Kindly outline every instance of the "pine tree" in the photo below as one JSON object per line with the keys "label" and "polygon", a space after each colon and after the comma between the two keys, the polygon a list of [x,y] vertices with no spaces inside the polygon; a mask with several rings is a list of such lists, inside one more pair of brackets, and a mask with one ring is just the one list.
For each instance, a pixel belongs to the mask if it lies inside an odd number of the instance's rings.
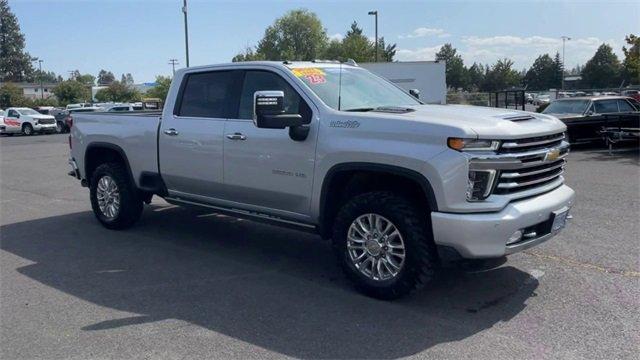
{"label": "pine tree", "polygon": [[30,55],[24,51],[25,43],[24,35],[20,32],[20,28],[16,17],[11,11],[8,4],[8,0],[0,0],[0,81],[5,82],[22,82],[32,78],[33,74],[32,59]]}

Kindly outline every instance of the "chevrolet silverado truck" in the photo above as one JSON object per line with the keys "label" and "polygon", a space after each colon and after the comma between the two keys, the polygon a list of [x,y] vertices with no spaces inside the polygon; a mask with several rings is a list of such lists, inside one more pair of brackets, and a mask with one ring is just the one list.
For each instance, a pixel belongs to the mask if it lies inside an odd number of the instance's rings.
{"label": "chevrolet silverado truck", "polygon": [[217,212],[312,231],[331,241],[340,264],[357,289],[371,296],[388,299],[400,297],[426,284],[435,277],[443,258],[453,255],[463,259],[499,258],[542,243],[562,230],[574,200],[574,191],[564,184],[563,172],[570,145],[565,141],[565,125],[553,116],[493,108],[453,105],[427,105],[389,82],[351,63],[286,62],[250,62],[186,68],[175,73],[162,113],[74,113],[69,141],[71,174],[90,189],[90,201],[96,217],[107,229],[122,229],[132,226],[155,194],[172,204],[205,207]]}

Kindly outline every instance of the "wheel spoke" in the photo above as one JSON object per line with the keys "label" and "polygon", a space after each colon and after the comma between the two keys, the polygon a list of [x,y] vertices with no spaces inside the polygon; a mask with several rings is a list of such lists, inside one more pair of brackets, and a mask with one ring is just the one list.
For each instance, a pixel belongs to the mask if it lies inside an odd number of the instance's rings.
{"label": "wheel spoke", "polygon": [[[356,218],[351,224],[347,232],[347,253],[352,263],[362,274],[371,279],[378,281],[388,280],[398,275],[403,266],[405,257],[405,245],[401,234],[394,224],[386,218],[378,214],[370,213],[366,213]],[[382,239],[376,237],[372,238],[371,235],[382,235]]]}

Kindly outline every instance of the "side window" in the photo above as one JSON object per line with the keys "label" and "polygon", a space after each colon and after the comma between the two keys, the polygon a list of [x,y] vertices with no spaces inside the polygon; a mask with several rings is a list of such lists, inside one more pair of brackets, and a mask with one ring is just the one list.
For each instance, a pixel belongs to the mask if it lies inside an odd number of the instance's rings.
{"label": "side window", "polygon": [[622,112],[632,112],[636,110],[625,100],[619,99],[618,101],[619,111]]}
{"label": "side window", "polygon": [[224,118],[235,117],[235,104],[237,104],[238,72],[230,71],[216,71],[212,72],[189,74],[187,78],[182,92],[182,96],[177,115],[188,117]]}
{"label": "side window", "polygon": [[599,114],[611,113],[615,113],[619,111],[618,110],[617,100],[601,100],[595,102],[595,112]]}
{"label": "side window", "polygon": [[18,117],[18,115],[17,111],[13,110],[11,110],[9,111],[7,116],[9,117],[13,117],[14,118]]}
{"label": "side window", "polygon": [[246,71],[241,94],[239,107],[238,118],[243,119],[253,119],[253,99],[255,91],[272,90],[280,90],[284,92],[284,101],[285,113],[290,114],[299,114],[303,115],[301,111],[301,102],[303,107],[308,108],[300,96],[283,78],[276,74],[268,71]]}

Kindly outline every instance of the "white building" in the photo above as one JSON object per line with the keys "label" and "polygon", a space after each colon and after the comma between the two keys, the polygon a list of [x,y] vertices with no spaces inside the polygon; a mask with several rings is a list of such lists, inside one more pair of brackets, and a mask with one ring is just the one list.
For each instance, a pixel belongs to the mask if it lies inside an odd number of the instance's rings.
{"label": "white building", "polygon": [[[50,97],[54,97],[52,90],[57,84],[43,83],[42,86],[38,83],[12,83],[16,86],[22,89],[24,98],[33,99],[39,99],[43,98],[46,99]],[[4,85],[0,82],[0,86]]]}
{"label": "white building", "polygon": [[446,104],[446,86],[445,65],[445,61],[414,61],[412,62],[389,62],[361,63],[360,66],[374,73],[387,79],[398,86],[407,91],[412,89],[416,89],[420,91],[419,97],[423,102],[433,104]]}

